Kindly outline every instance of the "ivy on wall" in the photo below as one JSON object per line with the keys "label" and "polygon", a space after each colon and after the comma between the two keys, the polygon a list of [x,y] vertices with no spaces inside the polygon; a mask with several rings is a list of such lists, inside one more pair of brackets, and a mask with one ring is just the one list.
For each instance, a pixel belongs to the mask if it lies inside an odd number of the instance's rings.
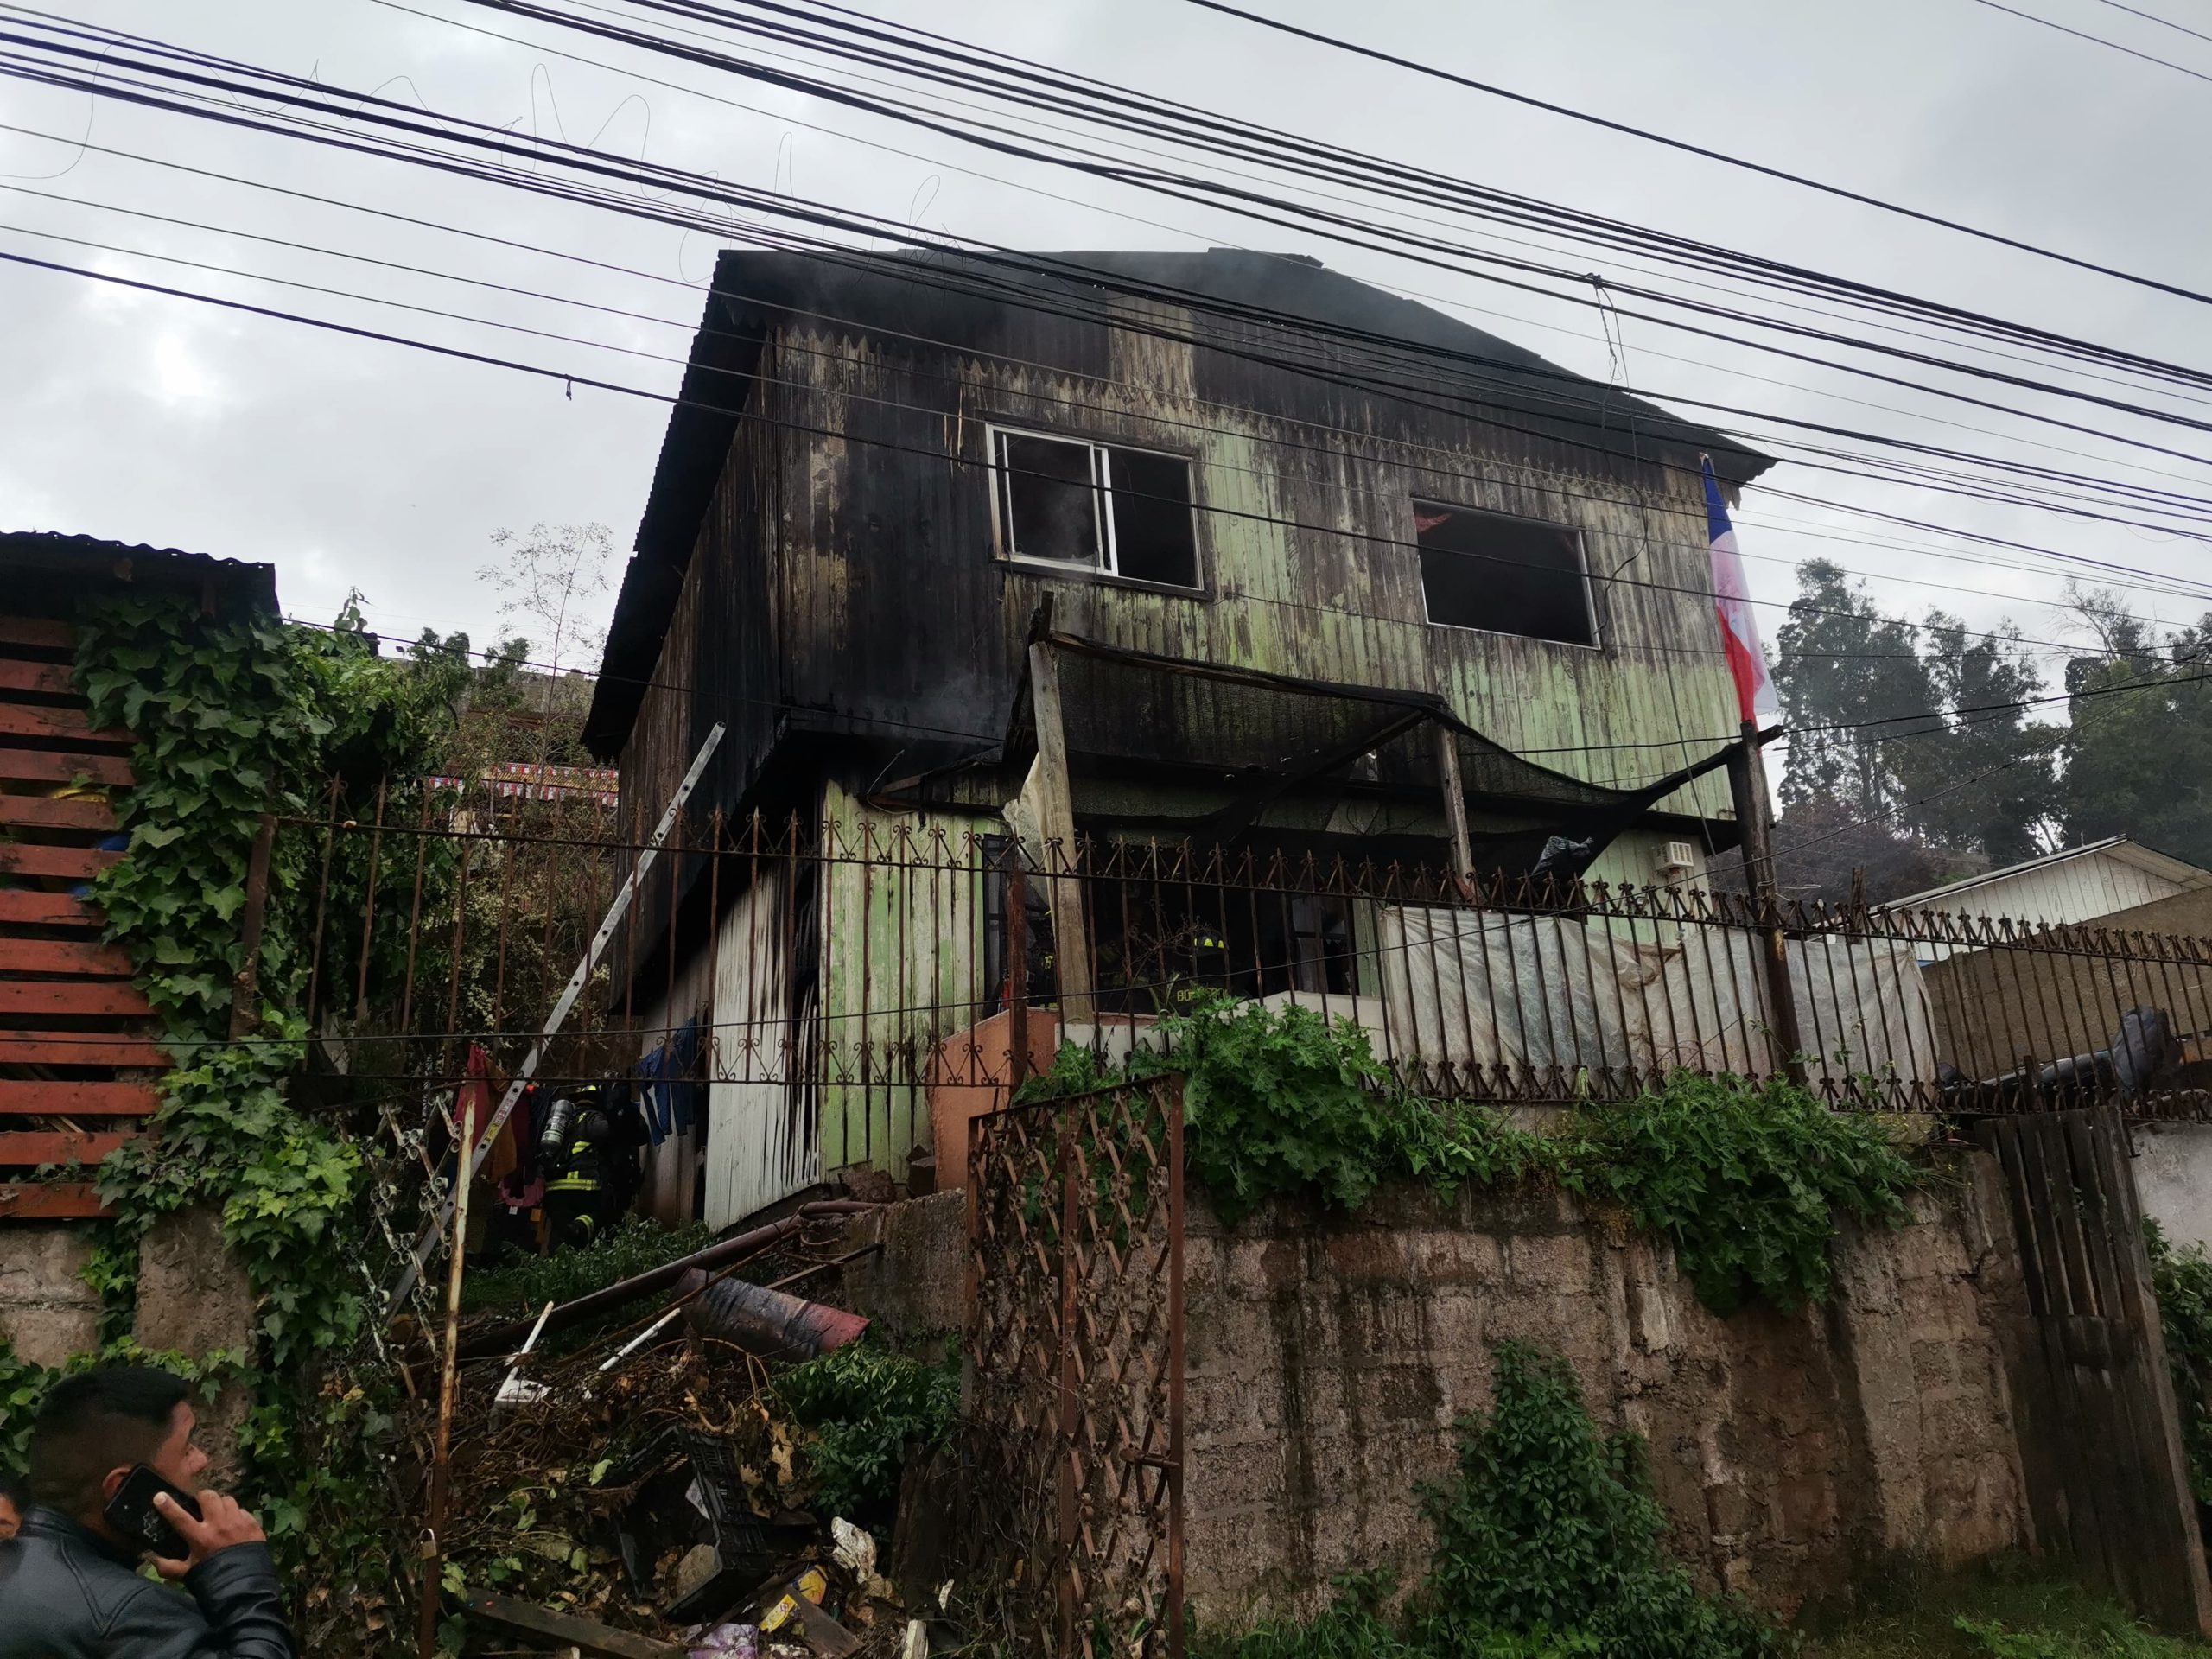
{"label": "ivy on wall", "polygon": [[[253,1501],[279,1548],[298,1553],[381,1548],[360,1503],[365,1452],[382,1423],[373,1391],[317,1372],[362,1330],[368,1287],[362,1276],[363,1162],[342,1124],[302,1113],[287,1095],[308,1052],[305,1003],[316,893],[323,875],[313,836],[280,835],[275,842],[251,1036],[229,1040],[233,985],[241,965],[247,871],[261,816],[351,810],[384,784],[398,811],[416,806],[468,677],[464,640],[427,640],[399,658],[384,656],[351,603],[332,630],[292,626],[267,615],[207,616],[185,595],[100,595],[80,609],[76,675],[95,723],[132,732],[134,785],[113,800],[128,851],[92,887],[111,938],[127,950],[174,1062],[145,1134],[102,1162],[96,1185],[112,1214],[88,1273],[109,1306],[99,1358],[128,1355],[137,1241],[161,1217],[192,1205],[213,1205],[251,1283],[258,1317],[251,1349],[192,1365],[165,1357],[209,1387],[242,1382],[254,1402],[241,1435]],[[14,1463],[48,1376],[0,1349],[0,1462]],[[368,872],[341,862],[329,872],[334,904],[361,902]],[[398,954],[372,940],[370,982],[379,989],[397,982]],[[343,958],[349,987],[359,963]]]}
{"label": "ivy on wall", "polygon": [[[1756,1296],[1786,1309],[1826,1297],[1830,1278],[1828,1248],[1842,1218],[1894,1224],[1922,1173],[1878,1116],[1835,1112],[1784,1078],[1759,1083],[1678,1073],[1635,1101],[1580,1111],[1556,1134],[1519,1128],[1493,1109],[1425,1099],[1408,1091],[1374,1055],[1365,1030],[1347,1018],[1332,1022],[1296,1004],[1274,1009],[1212,990],[1187,991],[1159,1026],[1169,1057],[1139,1050],[1128,1061],[1131,1075],[1184,1072],[1186,1168],[1231,1224],[1270,1197],[1305,1198],[1349,1212],[1389,1179],[1427,1180],[1441,1191],[1543,1181],[1620,1208],[1639,1226],[1667,1239],[1703,1302],[1724,1315]],[[1090,1051],[1068,1046],[1019,1096],[1036,1100],[1108,1082]]]}

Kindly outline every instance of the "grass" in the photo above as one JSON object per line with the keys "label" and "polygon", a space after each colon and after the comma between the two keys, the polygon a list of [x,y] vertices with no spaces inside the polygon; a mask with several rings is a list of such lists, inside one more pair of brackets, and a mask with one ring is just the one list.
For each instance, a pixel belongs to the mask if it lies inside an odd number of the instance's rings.
{"label": "grass", "polygon": [[667,1230],[647,1219],[633,1217],[624,1219],[607,1236],[586,1249],[558,1251],[548,1257],[514,1256],[498,1267],[471,1272],[464,1281],[463,1306],[469,1311],[497,1311],[513,1314],[533,1313],[548,1300],[563,1303],[702,1249],[712,1241],[712,1232],[698,1224]]}
{"label": "grass", "polygon": [[2212,1659],[2212,1645],[2161,1636],[2143,1627],[2117,1605],[2017,1562],[2000,1562],[1967,1574],[1904,1580],[1880,1605],[1863,1609],[1840,1624],[1824,1630],[1815,1624],[1808,1632],[1803,1659]]}

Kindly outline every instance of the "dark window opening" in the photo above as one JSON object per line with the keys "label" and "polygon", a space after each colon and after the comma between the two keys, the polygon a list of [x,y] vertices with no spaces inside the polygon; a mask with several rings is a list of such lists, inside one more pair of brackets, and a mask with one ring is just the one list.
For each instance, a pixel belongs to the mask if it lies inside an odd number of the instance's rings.
{"label": "dark window opening", "polygon": [[1010,557],[1063,564],[1136,581],[1190,588],[1200,585],[1189,462],[1178,456],[998,429],[992,434],[994,462],[998,473],[998,510],[1001,549]]}
{"label": "dark window opening", "polygon": [[1510,633],[1583,645],[1596,644],[1580,534],[1570,527],[1416,500],[1413,505],[1427,618],[1433,624]]}
{"label": "dark window opening", "polygon": [[[1100,1013],[1152,1014],[1172,1010],[1178,993],[1202,985],[1250,998],[1291,991],[1316,995],[1351,995],[1356,989],[1355,950],[1349,902],[1341,895],[1205,887],[1177,880],[1096,878],[1084,882]],[[1001,839],[995,854],[988,842],[985,882],[985,953],[991,1013],[1003,1007],[1008,991],[1007,881]],[[1033,1005],[1050,1005],[1058,995],[1051,919],[1042,876],[1026,880],[1027,994]]]}

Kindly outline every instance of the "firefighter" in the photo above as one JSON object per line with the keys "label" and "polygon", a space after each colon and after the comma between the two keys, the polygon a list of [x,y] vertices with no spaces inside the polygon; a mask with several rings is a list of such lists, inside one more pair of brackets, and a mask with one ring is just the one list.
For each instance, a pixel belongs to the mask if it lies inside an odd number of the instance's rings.
{"label": "firefighter", "polygon": [[551,1249],[587,1248],[597,1240],[613,1220],[607,1162],[611,1125],[594,1087],[579,1090],[573,1100],[556,1101],[548,1118],[546,1140],[540,1145],[546,1178],[543,1202]]}

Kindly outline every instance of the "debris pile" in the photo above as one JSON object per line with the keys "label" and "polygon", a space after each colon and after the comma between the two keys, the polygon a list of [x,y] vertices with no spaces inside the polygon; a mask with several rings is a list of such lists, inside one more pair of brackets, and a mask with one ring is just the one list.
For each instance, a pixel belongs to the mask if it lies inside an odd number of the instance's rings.
{"label": "debris pile", "polygon": [[[867,1344],[867,1320],[837,1306],[839,1242],[826,1215],[734,1259],[655,1269],[651,1298],[595,1298],[602,1325],[579,1341],[574,1319],[481,1319],[468,1337],[455,1421],[444,1582],[448,1613],[467,1609],[467,1627],[446,1626],[461,1652],[513,1651],[519,1642],[624,1656],[732,1656],[738,1659],[839,1659],[860,1652],[922,1659],[928,1641],[878,1564],[895,1518],[902,1456],[840,1450],[944,1428],[913,1414],[916,1398],[952,1395],[949,1371],[901,1359]],[[537,1331],[566,1329],[568,1339],[524,1351]]]}

